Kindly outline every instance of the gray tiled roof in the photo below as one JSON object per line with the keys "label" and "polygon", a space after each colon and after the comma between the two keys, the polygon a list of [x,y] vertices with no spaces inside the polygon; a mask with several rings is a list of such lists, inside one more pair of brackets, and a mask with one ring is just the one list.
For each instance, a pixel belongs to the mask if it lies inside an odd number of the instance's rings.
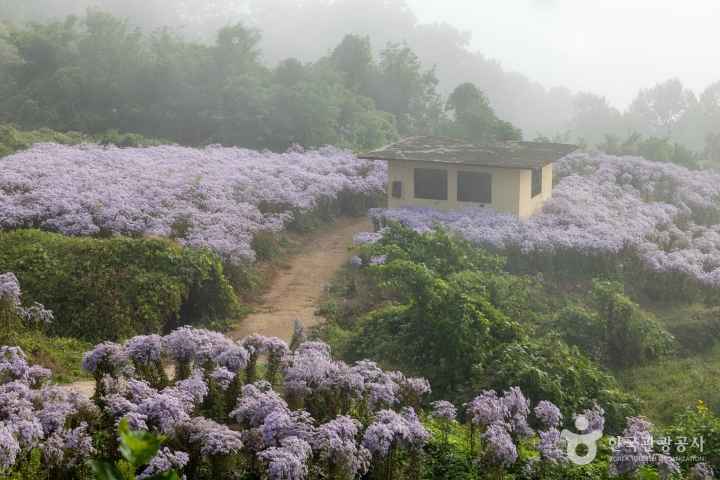
{"label": "gray tiled roof", "polygon": [[511,142],[487,144],[475,144],[462,140],[445,137],[418,136],[406,138],[398,142],[374,151],[361,155],[359,158],[377,160],[403,160],[496,167],[529,169],[542,167],[556,161],[578,149],[575,145],[552,143],[526,142]]}

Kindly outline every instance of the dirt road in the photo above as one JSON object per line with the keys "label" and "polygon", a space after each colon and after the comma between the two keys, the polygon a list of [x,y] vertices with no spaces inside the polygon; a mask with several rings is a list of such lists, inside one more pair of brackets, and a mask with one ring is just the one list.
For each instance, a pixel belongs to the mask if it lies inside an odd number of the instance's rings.
{"label": "dirt road", "polygon": [[[359,218],[341,218],[334,224],[309,235],[305,238],[299,252],[289,259],[287,267],[276,274],[270,287],[257,305],[253,305],[255,312],[242,320],[229,334],[232,338],[238,339],[251,333],[258,333],[269,336],[276,336],[289,341],[292,335],[294,320],[299,318],[307,328],[319,322],[315,314],[315,309],[325,292],[326,287],[334,275],[350,258],[353,237],[356,233],[373,230],[367,216]],[[94,381],[79,381],[62,387],[89,396],[94,393]]]}
{"label": "dirt road", "polygon": [[319,322],[314,310],[322,297],[328,284],[338,269],[348,261],[351,255],[350,249],[354,234],[365,231],[372,231],[372,226],[367,217],[339,219],[332,227],[323,229],[309,236],[300,252],[290,258],[288,268],[278,272],[272,284],[259,303],[254,306],[256,312],[243,319],[229,335],[233,338],[240,338],[251,333],[257,333],[289,340],[292,335],[294,319],[299,319],[307,328]]}

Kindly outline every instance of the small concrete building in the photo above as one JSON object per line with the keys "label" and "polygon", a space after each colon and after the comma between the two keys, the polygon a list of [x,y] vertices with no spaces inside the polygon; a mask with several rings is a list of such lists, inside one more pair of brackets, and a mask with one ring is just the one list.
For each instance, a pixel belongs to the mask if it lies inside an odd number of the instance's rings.
{"label": "small concrete building", "polygon": [[388,161],[388,208],[415,206],[449,210],[470,207],[489,207],[499,212],[512,213],[521,218],[528,218],[552,195],[553,183],[553,163],[577,149],[575,145],[529,142],[510,142],[485,145],[473,144],[463,140],[441,137],[410,137],[378,150],[364,154],[359,158]]}

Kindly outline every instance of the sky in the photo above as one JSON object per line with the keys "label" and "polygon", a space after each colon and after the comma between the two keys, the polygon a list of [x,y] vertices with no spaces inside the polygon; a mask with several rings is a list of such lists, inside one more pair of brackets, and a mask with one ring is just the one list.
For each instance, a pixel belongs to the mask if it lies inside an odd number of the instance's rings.
{"label": "sky", "polygon": [[522,73],[547,86],[564,85],[576,91],[590,91],[605,95],[613,105],[624,109],[640,88],[648,88],[661,80],[677,77],[688,87],[698,92],[720,78],[720,0],[406,0],[421,22],[446,22],[473,33],[472,46],[487,56],[499,60],[504,68]]}

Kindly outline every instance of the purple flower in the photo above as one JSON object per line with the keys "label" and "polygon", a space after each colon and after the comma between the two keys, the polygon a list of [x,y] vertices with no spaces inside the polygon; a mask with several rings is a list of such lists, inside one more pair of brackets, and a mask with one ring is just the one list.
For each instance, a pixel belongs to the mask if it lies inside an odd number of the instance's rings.
{"label": "purple flower", "polygon": [[177,424],[189,420],[190,416],[186,397],[171,389],[167,389],[155,396],[145,400],[138,406],[137,413],[144,415],[147,420],[148,425],[152,425],[158,428],[162,433],[171,433]]}
{"label": "purple flower", "polygon": [[238,453],[243,449],[242,434],[239,432],[233,431],[226,426],[202,417],[196,417],[177,426],[177,430],[187,437],[188,441],[193,444],[199,446],[200,451],[203,456],[224,456],[233,455]]}
{"label": "purple flower", "polygon": [[490,390],[483,392],[467,405],[467,410],[472,422],[477,425],[487,426],[498,423],[504,422],[509,415],[507,404],[502,399],[498,397],[496,391]]}
{"label": "purple flower", "polygon": [[498,424],[491,424],[483,435],[483,439],[487,442],[488,453],[495,464],[506,467],[513,465],[516,462],[518,455],[517,449],[510,435],[504,427]]}
{"label": "purple flower", "polygon": [[5,301],[9,302],[14,306],[20,305],[21,299],[21,291],[19,283],[16,276],[12,273],[4,273],[0,275],[0,302]]}
{"label": "purple flower", "polygon": [[177,382],[173,388],[182,396],[185,398],[187,403],[191,405],[199,406],[208,394],[209,390],[207,385],[204,379],[202,370],[198,369],[195,369],[190,377],[186,379]]}
{"label": "purple flower", "polygon": [[[581,429],[580,433],[585,434],[598,431],[602,432],[604,429],[604,422],[605,424],[604,413],[605,415],[604,409],[595,403],[592,408],[584,411],[581,415],[587,423],[587,428]],[[576,423],[578,417],[576,415]]]}
{"label": "purple flower", "polygon": [[304,480],[309,472],[306,464],[312,452],[310,445],[306,442],[300,439],[294,437],[290,437],[283,440],[281,447],[271,447],[259,453],[257,457],[267,465],[267,475],[270,480]]}
{"label": "purple flower", "polygon": [[125,347],[126,355],[133,361],[142,365],[146,365],[161,361],[162,345],[162,338],[158,335],[149,335],[147,336],[137,336],[129,340]]}
{"label": "purple flower", "polygon": [[[653,454],[652,450],[653,444],[651,429],[653,425],[645,419],[640,417],[630,417],[626,420],[627,424],[626,427],[613,449],[610,468],[611,474],[623,475],[632,473],[652,460]],[[665,467],[669,467],[666,462]]]}
{"label": "purple flower", "polygon": [[360,433],[361,425],[358,421],[346,416],[341,416],[320,426],[312,438],[312,446],[318,453],[321,460],[334,466],[335,470],[339,472],[341,478],[355,478],[364,475],[368,470],[370,466],[372,455],[364,446],[358,444],[357,440]]}
{"label": "purple flower", "polygon": [[144,480],[173,470],[178,471],[182,470],[188,463],[190,459],[189,455],[187,453],[180,451],[174,451],[164,446],[153,458],[141,473],[137,477],[138,480]]}
{"label": "purple flower", "polygon": [[538,449],[543,459],[552,463],[564,462],[567,458],[566,452],[562,441],[560,432],[555,427],[551,427],[546,431],[542,431],[538,432],[540,440],[538,445]]}
{"label": "purple flower", "polygon": [[667,455],[660,454],[655,456],[655,465],[657,466],[658,470],[661,480],[667,480],[673,476],[682,473],[679,464],[671,457]]}
{"label": "purple flower", "polygon": [[[34,227],[70,235],[119,234],[133,236],[151,235],[177,238],[183,245],[213,249],[234,265],[255,259],[252,242],[256,233],[261,231],[278,232],[293,219],[294,213],[312,210],[322,201],[337,199],[342,194],[374,196],[383,192],[387,179],[387,167],[383,163],[358,159],[350,152],[327,147],[315,151],[275,153],[212,146],[196,149],[170,145],[147,148],[119,148],[88,145],[74,147],[46,143],[4,158],[0,181],[0,212],[0,229]],[[273,210],[263,214],[262,205],[271,205]]]}
{"label": "purple flower", "polygon": [[433,410],[431,415],[435,418],[450,422],[455,421],[457,414],[457,410],[453,404],[449,402],[444,400],[440,400],[432,403]]}
{"label": "purple flower", "polygon": [[233,345],[233,346],[226,348],[215,357],[215,362],[220,366],[225,368],[231,372],[236,373],[246,368],[250,355],[246,349],[237,345]]}
{"label": "purple flower", "polygon": [[403,410],[402,415],[390,410],[382,410],[377,414],[374,422],[367,428],[363,440],[363,445],[374,455],[385,458],[393,447],[403,447],[422,448],[430,436],[418,419],[413,409],[409,408]]}
{"label": "purple flower", "polygon": [[248,428],[253,428],[261,426],[264,422],[268,415],[277,410],[284,411],[288,411],[288,407],[286,402],[264,382],[257,382],[259,383],[244,386],[236,407],[230,414],[238,423]]}
{"label": "purple flower", "polygon": [[82,366],[87,371],[95,375],[100,375],[119,371],[126,364],[127,357],[122,346],[112,342],[103,342],[95,347],[92,351],[86,352],[83,356]]}
{"label": "purple flower", "polygon": [[264,444],[268,446],[279,445],[284,438],[291,437],[295,437],[309,442],[314,432],[313,425],[314,421],[308,412],[302,411],[290,411],[282,409],[277,409],[269,414],[265,419],[260,429]]}
{"label": "purple flower", "polygon": [[698,463],[693,466],[690,470],[689,475],[690,480],[711,480],[715,478],[714,472],[712,468],[708,465],[704,463]]}
{"label": "purple flower", "polygon": [[19,444],[13,433],[12,429],[10,428],[2,422],[0,422],[0,469],[9,469],[14,466],[18,455],[21,449]]}
{"label": "purple flower", "polygon": [[535,415],[540,422],[544,427],[549,429],[554,428],[558,428],[562,422],[562,415],[559,408],[551,402],[543,400],[538,403],[534,410]]}
{"label": "purple flower", "polygon": [[227,390],[235,379],[236,374],[224,367],[218,367],[209,375],[217,384],[222,390]]}

